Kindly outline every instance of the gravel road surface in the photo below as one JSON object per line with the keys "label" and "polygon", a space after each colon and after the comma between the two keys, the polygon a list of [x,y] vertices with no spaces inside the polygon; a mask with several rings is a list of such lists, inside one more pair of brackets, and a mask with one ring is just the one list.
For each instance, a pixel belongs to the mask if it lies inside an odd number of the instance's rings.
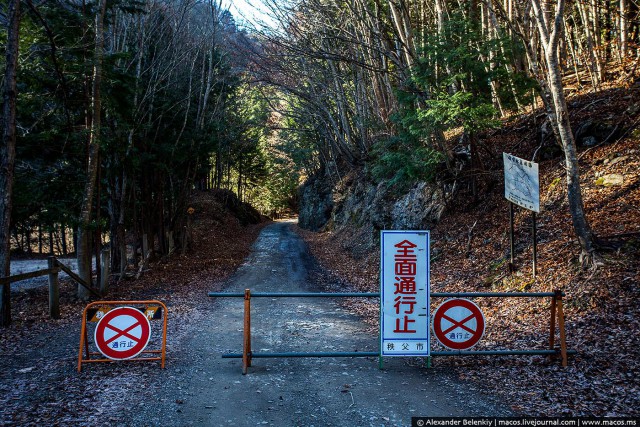
{"label": "gravel road surface", "polygon": [[[412,416],[449,416],[510,415],[509,410],[500,406],[492,397],[482,394],[445,368],[427,369],[403,358],[386,358],[384,370],[379,370],[377,358],[299,358],[255,359],[247,375],[241,375],[241,359],[221,359],[222,354],[242,352],[243,298],[208,298],[181,328],[182,332],[171,347],[167,369],[152,374],[156,379],[148,378],[153,385],[142,392],[144,400],[132,415],[134,425],[195,426],[410,426]],[[336,300],[325,298],[254,298],[252,302],[253,352],[324,351],[378,351],[378,337],[367,332],[363,321],[344,310]],[[256,242],[253,252],[224,288],[224,292],[241,292],[248,287],[254,292],[299,292],[320,290],[307,278],[313,263],[302,240],[291,229],[291,223],[279,222],[265,228]]]}

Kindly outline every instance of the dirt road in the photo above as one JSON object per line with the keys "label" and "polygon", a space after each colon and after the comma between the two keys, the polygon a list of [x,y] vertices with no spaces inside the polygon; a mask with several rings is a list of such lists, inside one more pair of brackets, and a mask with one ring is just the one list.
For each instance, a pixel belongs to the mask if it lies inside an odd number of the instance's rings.
{"label": "dirt road", "polygon": [[[179,342],[171,345],[166,372],[150,371],[146,389],[132,416],[132,424],[175,426],[197,425],[210,426],[408,426],[412,416],[509,415],[507,410],[442,368],[429,369],[413,366],[405,359],[386,359],[385,370],[379,370],[377,358],[255,359],[248,375],[242,376],[240,359],[221,359],[222,353],[240,353],[242,342],[242,298],[210,298],[202,303],[202,309],[193,313]],[[377,337],[367,333],[363,322],[340,307],[338,302],[325,298],[311,299],[252,299],[253,350],[259,352],[312,351],[377,351]],[[225,287],[224,292],[237,292],[249,287],[253,291],[285,292],[318,291],[308,280],[308,271],[314,267],[303,242],[291,229],[291,223],[279,222],[265,228],[254,246],[254,251]]]}

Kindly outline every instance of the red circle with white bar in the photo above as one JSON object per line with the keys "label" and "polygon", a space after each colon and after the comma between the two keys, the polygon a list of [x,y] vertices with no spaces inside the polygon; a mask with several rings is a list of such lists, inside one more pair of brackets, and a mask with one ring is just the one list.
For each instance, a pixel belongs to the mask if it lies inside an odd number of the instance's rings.
{"label": "red circle with white bar", "polygon": [[450,299],[441,304],[436,310],[433,317],[433,328],[434,334],[441,344],[446,347],[453,350],[463,350],[468,349],[477,344],[484,334],[485,324],[484,316],[480,308],[470,300],[458,298],[456,299]]}
{"label": "red circle with white bar", "polygon": [[138,309],[131,307],[118,307],[108,312],[101,318],[96,327],[94,338],[96,345],[101,353],[108,358],[115,360],[124,360],[133,358],[142,352],[150,341],[151,333],[150,323],[146,316]]}

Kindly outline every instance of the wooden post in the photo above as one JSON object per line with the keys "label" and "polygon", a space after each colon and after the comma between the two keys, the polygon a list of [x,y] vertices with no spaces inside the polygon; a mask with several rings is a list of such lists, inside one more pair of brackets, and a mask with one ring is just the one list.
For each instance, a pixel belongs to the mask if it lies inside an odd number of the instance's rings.
{"label": "wooden post", "polygon": [[243,340],[243,361],[242,374],[246,376],[249,367],[251,366],[251,342],[250,319],[250,290],[246,288],[244,298],[244,317]]}
{"label": "wooden post", "polygon": [[59,294],[58,270],[56,258],[53,256],[48,257],[49,281],[49,313],[52,319],[60,319]]}
{"label": "wooden post", "polygon": [[101,295],[105,295],[107,292],[109,283],[110,267],[110,248],[106,248],[101,251],[101,256],[100,263],[101,267],[100,286],[100,291]]}

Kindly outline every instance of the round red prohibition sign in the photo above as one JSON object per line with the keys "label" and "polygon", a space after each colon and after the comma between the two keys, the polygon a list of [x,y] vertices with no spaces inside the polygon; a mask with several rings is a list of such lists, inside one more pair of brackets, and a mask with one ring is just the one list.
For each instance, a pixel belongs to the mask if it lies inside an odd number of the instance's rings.
{"label": "round red prohibition sign", "polygon": [[483,335],[485,326],[485,322],[483,314],[479,307],[471,301],[466,299],[449,299],[440,305],[436,310],[433,317],[433,330],[436,337],[441,344],[449,349],[458,350],[469,349],[479,342]]}
{"label": "round red prohibition sign", "polygon": [[124,360],[132,358],[141,353],[145,348],[150,340],[151,332],[150,324],[147,318],[140,310],[130,307],[120,307],[112,310],[107,313],[101,318],[96,327],[94,337],[96,345],[101,353],[108,358],[115,360]]}

